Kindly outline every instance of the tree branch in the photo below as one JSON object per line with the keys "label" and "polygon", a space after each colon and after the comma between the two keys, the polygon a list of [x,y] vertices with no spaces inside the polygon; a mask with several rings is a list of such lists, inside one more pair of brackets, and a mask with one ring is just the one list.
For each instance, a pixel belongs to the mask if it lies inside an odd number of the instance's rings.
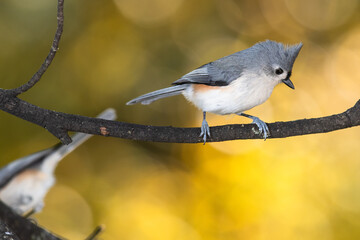
{"label": "tree branch", "polygon": [[28,239],[51,240],[60,240],[62,239],[56,236],[36,225],[29,220],[15,213],[8,207],[0,201],[0,223],[3,224],[1,231],[0,229],[1,235],[9,231],[4,232],[5,229],[9,229],[11,234],[9,234],[6,236],[2,236],[1,239]]}
{"label": "tree branch", "polygon": [[63,10],[64,0],[58,0],[57,13],[57,28],[52,45],[50,51],[42,65],[41,65],[39,69],[32,77],[28,82],[17,88],[12,89],[8,91],[8,94],[15,96],[17,96],[20,94],[25,92],[33,87],[41,78],[48,68],[52,62],[57,52],[61,36],[63,31],[63,27],[64,17]]}
{"label": "tree branch", "polygon": [[[5,92],[9,90],[0,90],[0,109],[13,115],[38,125],[46,129],[59,139],[62,143],[67,144],[71,142],[68,131],[88,133],[88,134],[108,136],[136,140],[158,142],[187,143],[198,143],[203,141],[199,138],[200,128],[177,128],[169,126],[157,126],[141,125],[100,119],[58,112],[38,107],[16,97],[10,96]],[[269,123],[270,138],[278,138],[319,133],[324,133],[347,128],[360,125],[360,99],[353,107],[342,113],[324,117],[298,120],[294,121]],[[236,124],[232,125],[227,125],[211,127],[211,137],[207,142],[217,142],[241,139],[261,139],[263,135],[259,135],[257,127],[253,124]]]}

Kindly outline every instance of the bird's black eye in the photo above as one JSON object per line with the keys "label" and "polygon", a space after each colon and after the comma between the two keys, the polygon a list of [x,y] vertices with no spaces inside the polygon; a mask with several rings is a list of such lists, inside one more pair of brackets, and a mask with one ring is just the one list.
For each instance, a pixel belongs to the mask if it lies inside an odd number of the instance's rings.
{"label": "bird's black eye", "polygon": [[275,71],[276,74],[279,75],[280,75],[284,72],[282,68],[277,68]]}

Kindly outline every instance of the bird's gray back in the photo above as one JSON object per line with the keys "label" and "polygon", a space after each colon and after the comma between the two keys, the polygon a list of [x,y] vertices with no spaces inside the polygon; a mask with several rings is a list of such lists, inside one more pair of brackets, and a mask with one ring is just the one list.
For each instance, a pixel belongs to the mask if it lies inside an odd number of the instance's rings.
{"label": "bird's gray back", "polygon": [[230,84],[234,80],[241,76],[245,69],[246,64],[245,63],[246,59],[242,56],[238,56],[236,53],[231,55],[224,57],[212,62],[206,64],[183,76],[172,84],[176,84],[175,85],[191,83],[196,84],[203,84],[213,86],[225,86]]}
{"label": "bird's gray back", "polygon": [[214,86],[224,86],[228,85],[233,81],[240,77],[245,72],[258,73],[272,71],[272,65],[277,64],[284,68],[287,72],[291,71],[294,62],[302,45],[301,43],[290,47],[274,41],[266,40],[266,41],[258,43],[249,48],[224,57],[204,65],[185,75],[173,83],[175,85],[191,83],[196,84],[202,84]]}

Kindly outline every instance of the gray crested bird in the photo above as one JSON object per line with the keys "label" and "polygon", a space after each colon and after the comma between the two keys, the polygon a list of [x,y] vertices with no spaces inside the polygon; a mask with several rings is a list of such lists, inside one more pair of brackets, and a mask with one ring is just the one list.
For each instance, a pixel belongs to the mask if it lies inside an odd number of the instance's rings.
{"label": "gray crested bird", "polygon": [[203,139],[205,144],[208,135],[210,138],[210,131],[209,126],[206,120],[206,113],[209,112],[221,115],[235,114],[252,119],[259,129],[260,134],[266,139],[270,133],[267,124],[257,117],[243,113],[243,112],[263,103],[269,98],[275,86],[282,82],[294,90],[294,85],[290,79],[294,62],[297,57],[302,46],[302,43],[291,46],[269,40],[257,43],[249,48],[224,57],[204,65],[186,74],[171,84],[175,86],[162,89],[142,95],[128,102],[127,105],[139,103],[146,105],[151,103],[159,99],[181,94],[190,102],[203,111],[203,118],[200,135]]}
{"label": "gray crested bird", "polygon": [[[49,190],[55,182],[54,172],[59,161],[91,137],[92,135],[81,133],[77,133],[72,136],[72,142],[67,145],[58,144],[52,147],[32,154],[13,161],[7,165],[0,169],[0,199],[7,205],[20,215],[39,212],[43,207],[43,200]],[[116,120],[116,113],[114,109],[108,108],[96,117],[99,118],[109,120]]]}

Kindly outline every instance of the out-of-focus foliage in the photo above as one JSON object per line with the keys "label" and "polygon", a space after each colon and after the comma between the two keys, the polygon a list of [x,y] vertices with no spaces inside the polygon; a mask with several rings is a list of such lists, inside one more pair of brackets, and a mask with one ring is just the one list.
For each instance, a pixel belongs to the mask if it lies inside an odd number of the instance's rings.
{"label": "out-of-focus foliage", "polygon": [[[360,127],[331,133],[274,140],[238,141],[192,145],[147,143],[100,137],[95,137],[66,158],[57,169],[57,184],[47,196],[44,211],[35,216],[39,224],[70,239],[83,239],[98,223],[106,224],[103,239],[314,239],[358,239],[360,235]],[[282,85],[277,87],[269,101],[249,112],[268,122],[315,117],[341,112],[354,104],[360,98],[360,5],[358,0],[243,0],[170,0],[79,0],[65,2],[65,28],[59,51],[52,65],[39,84],[21,97],[39,106],[65,112],[93,116],[107,107],[117,108],[120,121],[156,125],[171,125],[181,127],[200,126],[202,114],[179,96],[159,101],[147,106],[124,106],[125,102],[141,94],[167,86],[185,73],[207,62],[243,49],[265,39],[271,39],[287,43],[303,42],[304,46],[295,64],[292,79],[296,87],[295,92]],[[29,79],[42,62],[48,51],[56,28],[56,1],[42,0],[1,0],[0,5],[0,70],[1,88],[17,87]],[[19,157],[55,144],[57,140],[43,129],[1,112],[0,160],[2,165]],[[246,119],[235,116],[216,116],[209,114],[209,124],[248,123]]]}

